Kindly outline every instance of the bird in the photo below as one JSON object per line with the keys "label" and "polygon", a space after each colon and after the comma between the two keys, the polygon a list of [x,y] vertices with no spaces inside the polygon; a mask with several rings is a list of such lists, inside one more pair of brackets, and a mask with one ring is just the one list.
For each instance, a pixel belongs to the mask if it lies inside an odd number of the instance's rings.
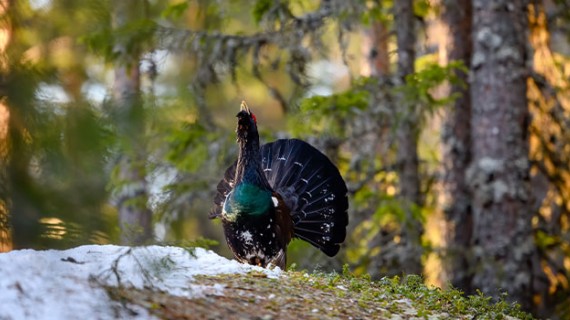
{"label": "bird", "polygon": [[281,139],[260,146],[256,117],[244,100],[237,115],[237,143],[239,147],[237,160],[226,170],[223,178],[218,184],[213,207],[208,215],[210,219],[221,218],[226,241],[235,258],[240,262],[263,267],[275,266],[285,270],[287,255],[287,247],[292,239],[300,239],[309,243],[330,257],[336,256],[346,237],[346,228],[348,224],[348,201],[346,184],[337,168],[328,157],[307,142],[297,139]]}

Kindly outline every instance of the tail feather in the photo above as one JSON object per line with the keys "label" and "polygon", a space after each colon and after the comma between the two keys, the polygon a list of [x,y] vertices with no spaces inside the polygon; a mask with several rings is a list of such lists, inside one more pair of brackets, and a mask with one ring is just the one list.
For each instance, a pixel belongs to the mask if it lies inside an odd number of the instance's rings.
{"label": "tail feather", "polygon": [[273,189],[280,194],[291,210],[291,214],[294,224],[295,236],[310,243],[328,255],[333,256],[337,253],[346,236],[346,226],[348,222],[347,211],[348,207],[347,192],[346,186],[338,170],[325,155],[305,142],[294,139],[284,139],[267,144],[261,147],[262,165],[267,178]]}
{"label": "tail feather", "polygon": [[308,236],[300,232],[297,233],[296,231],[295,236],[305,241],[318,248],[326,254],[331,257],[336,255],[340,249],[340,245],[334,246],[323,246],[321,241],[315,241],[315,237],[311,235]]}
{"label": "tail feather", "polygon": [[211,210],[208,217],[211,219],[213,219],[221,216],[222,211],[222,207],[228,193],[233,189],[237,162],[236,160],[230,167],[228,167],[224,175],[224,178],[218,183],[216,195],[214,199],[214,206]]}

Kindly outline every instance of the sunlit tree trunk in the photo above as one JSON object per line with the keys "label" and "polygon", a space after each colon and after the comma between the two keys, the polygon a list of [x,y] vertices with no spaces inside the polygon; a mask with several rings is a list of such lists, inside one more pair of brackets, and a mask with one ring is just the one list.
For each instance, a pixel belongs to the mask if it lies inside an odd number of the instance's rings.
{"label": "sunlit tree trunk", "polygon": [[[530,40],[533,51],[533,76],[529,84],[528,94],[532,119],[530,127],[530,157],[533,164],[531,183],[534,204],[532,208],[536,223],[532,226],[540,232],[542,239],[562,239],[568,231],[565,220],[568,216],[568,179],[570,172],[568,166],[570,155],[567,148],[569,143],[566,111],[570,109],[570,97],[568,89],[553,90],[553,88],[567,88],[568,79],[564,74],[564,68],[560,68],[560,63],[551,47],[558,42],[551,37],[549,22],[555,21],[548,17],[547,8],[555,4],[537,1],[532,3],[529,10]],[[535,314],[542,318],[552,317],[558,305],[558,311],[564,319],[564,313],[560,311],[562,305],[570,306],[567,299],[570,289],[559,279],[568,279],[567,266],[568,252],[565,245],[543,245],[539,247],[542,256],[540,268],[535,269],[534,282],[534,290]],[[560,2],[561,8],[555,8],[564,10],[564,4]],[[570,308],[565,316],[570,316]]]}
{"label": "sunlit tree trunk", "polygon": [[[9,216],[9,205],[10,201],[9,194],[8,166],[9,158],[8,128],[9,122],[9,110],[7,104],[6,99],[0,98],[0,253],[12,250],[12,237]],[[8,0],[0,0],[0,14],[3,18],[0,22],[0,71],[2,82],[6,79],[5,75],[9,72],[6,51],[11,39],[12,33],[10,23],[6,16],[8,12],[10,4]]]}
{"label": "sunlit tree trunk", "polygon": [[[38,203],[39,193],[31,177],[30,166],[32,160],[31,145],[34,138],[31,133],[30,126],[35,113],[34,98],[35,86],[23,80],[29,75],[29,70],[20,63],[21,54],[10,53],[14,32],[18,29],[17,23],[21,22],[20,15],[22,9],[20,1],[0,1],[6,14],[2,19],[5,41],[2,51],[1,82],[2,98],[1,102],[5,112],[4,125],[2,130],[6,135],[6,139],[3,143],[3,156],[6,155],[2,162],[4,172],[1,178],[4,180],[1,187],[3,205],[8,211],[9,226],[11,231],[11,247],[17,249],[38,247],[40,243],[41,227],[39,222],[41,215]],[[4,233],[9,237],[10,233]]]}
{"label": "sunlit tree trunk", "polygon": [[[402,243],[404,247],[401,257],[401,265],[404,273],[422,274],[421,258],[422,253],[421,242],[421,236],[423,232],[423,227],[414,213],[421,204],[419,173],[418,167],[419,163],[417,149],[418,134],[417,117],[414,111],[415,107],[406,102],[406,97],[400,96],[397,111],[401,116],[401,120],[398,124],[397,133],[398,151],[397,155],[400,190],[400,197],[406,216],[406,221],[404,222]],[[406,76],[414,72],[416,32],[414,27],[415,23],[412,0],[400,0],[394,2],[395,26],[397,41],[398,64],[397,73],[397,79],[404,84]]]}
{"label": "sunlit tree trunk", "polygon": [[371,48],[370,52],[368,54],[371,75],[378,77],[384,77],[388,75],[390,71],[390,64],[388,47],[389,29],[384,22],[380,21],[373,22],[370,30]]}
{"label": "sunlit tree trunk", "polygon": [[[375,85],[378,89],[374,90],[370,106],[366,113],[362,115],[351,134],[352,136],[347,144],[351,148],[350,152],[360,159],[351,163],[349,171],[361,173],[364,180],[375,175],[378,164],[375,160],[379,154],[384,154],[383,143],[387,139],[383,136],[385,127],[388,127],[389,120],[378,110],[387,106],[386,92],[392,88],[386,85],[391,78],[388,45],[391,37],[389,25],[381,19],[371,22],[370,28],[364,32],[364,42],[362,54],[368,58],[362,62],[360,73],[375,79]],[[391,256],[387,249],[378,254],[366,254],[368,260],[367,271],[370,276],[375,279],[391,274],[400,274],[399,261],[392,259],[387,263],[385,256]],[[352,236],[355,242],[360,240],[359,228],[370,219],[371,213],[367,210],[355,210],[351,214],[347,234]],[[386,239],[379,230],[367,244],[367,248],[386,248],[385,243]],[[377,192],[380,188],[379,183],[369,182],[372,192]],[[348,187],[356,192],[366,185],[360,181],[358,187]],[[398,267],[392,267],[393,263],[398,263]],[[345,262],[340,261],[339,267]]]}
{"label": "sunlit tree trunk", "polygon": [[533,281],[532,269],[537,263],[536,245],[532,233],[532,219],[529,174],[529,152],[528,133],[529,115],[527,103],[527,80],[529,72],[527,66],[528,20],[527,11],[528,1],[520,0],[474,0],[473,31],[474,45],[471,65],[472,79],[471,91],[472,111],[471,123],[473,152],[471,165],[467,175],[473,194],[473,247],[476,264],[473,286],[495,297],[499,296],[499,290],[506,290],[509,294],[509,299],[518,301],[528,309],[532,305]]}
{"label": "sunlit tree trunk", "polygon": [[[462,83],[450,85],[450,94],[459,96],[448,110],[444,123],[442,138],[444,147],[443,161],[445,169],[444,185],[446,201],[444,211],[448,226],[446,238],[447,246],[447,257],[445,265],[448,266],[448,278],[452,285],[468,293],[472,293],[471,284],[472,272],[469,260],[469,251],[473,227],[472,222],[471,197],[465,175],[471,160],[471,130],[470,126],[471,108],[468,74],[459,70],[455,73]],[[442,18],[448,29],[447,42],[445,48],[447,61],[463,61],[466,67],[470,65],[472,52],[472,11],[471,0],[444,0],[443,5],[444,10]]]}
{"label": "sunlit tree trunk", "polygon": [[[140,82],[139,53],[128,47],[125,39],[120,38],[115,45],[114,50],[118,57],[116,61],[113,93],[119,134],[124,152],[119,162],[115,178],[117,193],[117,202],[121,235],[121,243],[129,245],[139,245],[149,241],[152,237],[151,218],[152,214],[147,206],[146,157],[144,118],[144,112],[140,95]],[[139,1],[134,0],[114,2],[113,22],[116,29],[123,27],[135,18]]]}

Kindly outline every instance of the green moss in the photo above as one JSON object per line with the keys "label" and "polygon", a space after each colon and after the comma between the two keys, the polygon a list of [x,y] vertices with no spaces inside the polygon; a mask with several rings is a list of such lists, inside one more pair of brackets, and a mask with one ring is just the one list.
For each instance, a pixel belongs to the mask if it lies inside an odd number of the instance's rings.
{"label": "green moss", "polygon": [[462,292],[453,288],[444,290],[426,286],[421,277],[412,275],[403,277],[386,277],[374,282],[368,277],[354,276],[346,266],[341,274],[299,271],[287,271],[278,279],[269,279],[264,273],[256,272],[240,275],[197,276],[194,281],[202,286],[224,285],[224,296],[212,296],[205,298],[190,299],[168,296],[163,293],[141,290],[135,291],[116,288],[111,296],[118,300],[141,305],[157,316],[167,318],[174,312],[179,315],[206,316],[212,312],[210,306],[215,305],[220,317],[229,316],[239,318],[248,318],[262,316],[269,318],[294,319],[381,318],[399,317],[404,318],[485,319],[503,319],[510,317],[521,319],[533,319],[531,315],[521,311],[518,305],[507,302],[505,294],[497,303],[482,294],[465,297]]}
{"label": "green moss", "polygon": [[345,265],[342,275],[336,274],[312,274],[293,272],[288,272],[289,277],[302,277],[315,288],[332,291],[340,298],[346,298],[348,290],[352,298],[357,298],[358,306],[362,308],[369,308],[373,306],[380,306],[395,314],[408,312],[413,312],[414,316],[426,318],[433,315],[444,315],[448,317],[471,317],[475,316],[479,319],[500,319],[509,316],[521,319],[532,319],[531,315],[522,311],[518,305],[506,301],[507,296],[503,295],[498,302],[493,302],[491,298],[481,294],[465,297],[461,291],[453,288],[443,290],[439,288],[426,286],[422,277],[414,275],[410,275],[403,278],[397,277],[385,277],[378,281],[371,281],[369,276],[358,277],[353,275]]}

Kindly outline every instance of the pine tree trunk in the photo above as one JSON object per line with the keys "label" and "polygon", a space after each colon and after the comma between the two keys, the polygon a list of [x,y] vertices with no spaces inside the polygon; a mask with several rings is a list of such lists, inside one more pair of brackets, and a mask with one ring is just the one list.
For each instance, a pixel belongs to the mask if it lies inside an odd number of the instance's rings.
{"label": "pine tree trunk", "polygon": [[[422,201],[420,193],[419,171],[418,167],[419,163],[417,149],[418,132],[416,115],[414,111],[415,107],[408,104],[404,96],[400,96],[398,107],[403,108],[396,111],[402,116],[397,131],[398,151],[397,156],[400,186],[400,198],[406,215],[406,219],[403,229],[403,248],[401,260],[402,268],[404,273],[422,274],[421,258],[422,253],[421,242],[422,226],[414,213],[416,206],[421,206]],[[397,41],[398,62],[397,79],[403,84],[407,75],[414,73],[415,51],[415,24],[412,0],[400,0],[394,2],[395,26]]]}
{"label": "pine tree trunk", "polygon": [[509,292],[509,299],[518,301],[528,309],[532,302],[532,269],[536,262],[536,246],[532,235],[530,187],[529,181],[528,134],[529,113],[527,103],[527,39],[528,35],[527,0],[474,0],[473,5],[474,51],[471,65],[472,79],[472,132],[473,160],[467,175],[473,194],[474,256],[477,262],[473,283],[474,287],[497,297],[500,289]]}
{"label": "pine tree trunk", "polygon": [[388,43],[390,33],[384,22],[380,21],[373,22],[370,30],[371,48],[369,55],[369,60],[370,72],[372,76],[381,77],[385,77],[389,75],[390,71],[390,65]]}
{"label": "pine tree trunk", "polygon": [[[115,44],[114,50],[118,57],[116,62],[113,95],[117,110],[116,114],[118,130],[123,146],[124,152],[118,165],[116,178],[117,188],[117,203],[121,233],[121,243],[128,245],[138,245],[148,242],[152,237],[151,221],[152,213],[147,207],[146,156],[144,121],[144,112],[140,95],[139,52],[128,52],[127,44],[120,41]],[[114,2],[113,20],[115,28],[120,28],[129,23],[134,16],[137,1],[128,0]]]}
{"label": "pine tree trunk", "polygon": [[[2,92],[0,101],[4,109],[2,129],[1,148],[1,169],[0,203],[2,230],[2,243],[3,250],[28,248],[37,248],[40,243],[41,229],[39,221],[41,216],[37,201],[38,193],[30,175],[30,164],[32,160],[30,144],[25,136],[29,135],[28,120],[24,110],[30,107],[33,98],[25,88],[20,92]],[[2,83],[1,87],[6,88],[12,85],[7,83],[22,75],[16,74],[23,71],[11,67],[11,57],[7,52],[9,48],[14,26],[22,18],[16,15],[20,8],[16,9],[19,3],[8,0],[0,2],[3,12],[2,26],[0,29],[4,34],[1,52],[0,70]]]}
{"label": "pine tree trunk", "polygon": [[[448,258],[445,263],[448,267],[449,279],[452,285],[468,293],[472,293],[471,282],[472,275],[470,269],[469,255],[468,250],[470,246],[473,226],[472,222],[471,197],[465,175],[471,160],[471,130],[470,126],[471,108],[468,74],[462,71],[456,71],[456,75],[464,83],[451,85],[450,94],[459,96],[447,113],[444,123],[442,138],[444,147],[443,156],[445,172],[444,183],[446,201],[444,211],[448,226],[446,237]],[[445,0],[443,4],[444,10],[442,18],[448,29],[446,48],[447,61],[463,61],[466,66],[470,66],[472,51],[472,11],[471,0]]]}
{"label": "pine tree trunk", "polygon": [[[10,202],[9,189],[10,184],[8,172],[9,154],[9,138],[8,134],[9,118],[9,109],[7,105],[6,99],[0,99],[0,252],[6,252],[12,250],[12,231],[10,226],[9,211]],[[5,75],[9,72],[6,51],[10,42],[12,34],[10,20],[6,18],[10,5],[9,0],[0,0],[0,16],[5,17],[0,24],[0,69],[1,79],[6,79]]]}

